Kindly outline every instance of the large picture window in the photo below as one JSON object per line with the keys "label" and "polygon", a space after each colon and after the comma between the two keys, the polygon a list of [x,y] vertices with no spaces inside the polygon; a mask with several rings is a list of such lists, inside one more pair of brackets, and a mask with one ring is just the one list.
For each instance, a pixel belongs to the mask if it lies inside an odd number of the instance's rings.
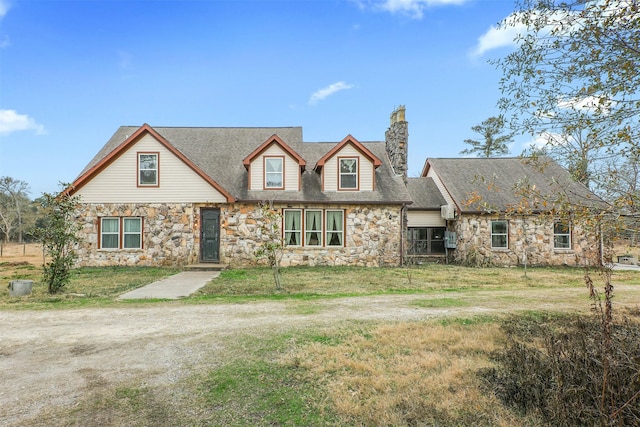
{"label": "large picture window", "polygon": [[305,245],[310,246],[322,246],[323,242],[322,237],[322,223],[323,225],[322,210],[305,210]]}
{"label": "large picture window", "polygon": [[302,245],[301,232],[302,228],[301,211],[299,210],[284,210],[284,232],[285,244],[289,246],[298,246]]}
{"label": "large picture window", "polygon": [[340,210],[326,210],[326,246],[343,246],[344,229],[343,225],[344,221],[344,211]]}
{"label": "large picture window", "polygon": [[159,182],[158,171],[159,173],[158,160],[159,153],[138,153],[138,186],[158,186]]}
{"label": "large picture window", "polygon": [[554,224],[554,249],[571,249],[571,229],[569,224],[564,222],[556,221]]}
{"label": "large picture window", "polygon": [[100,249],[138,249],[142,248],[142,218],[138,217],[103,217],[100,221]]}
{"label": "large picture window", "polygon": [[270,189],[280,189],[284,188],[283,166],[284,162],[284,157],[264,157],[265,182],[265,188]]}
{"label": "large picture window", "polygon": [[505,220],[499,220],[495,221],[491,221],[491,248],[498,249],[504,249],[508,248],[508,222]]}
{"label": "large picture window", "polygon": [[349,190],[358,189],[358,157],[352,158],[339,158],[339,189],[345,189]]}

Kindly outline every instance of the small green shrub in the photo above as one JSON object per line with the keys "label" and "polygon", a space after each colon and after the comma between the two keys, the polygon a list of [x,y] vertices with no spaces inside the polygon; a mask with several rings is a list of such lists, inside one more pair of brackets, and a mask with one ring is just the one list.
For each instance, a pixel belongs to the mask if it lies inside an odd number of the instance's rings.
{"label": "small green shrub", "polygon": [[[526,414],[537,414],[553,426],[602,425],[638,425],[640,418],[640,397],[637,393],[640,389],[640,329],[637,320],[627,318],[613,323],[611,334],[612,345],[607,358],[603,338],[603,333],[600,321],[594,316],[575,316],[557,317],[536,315],[535,317],[509,318],[501,326],[507,337],[505,348],[491,355],[496,366],[480,371],[486,385],[506,404]],[[606,385],[602,378],[608,378]]]}

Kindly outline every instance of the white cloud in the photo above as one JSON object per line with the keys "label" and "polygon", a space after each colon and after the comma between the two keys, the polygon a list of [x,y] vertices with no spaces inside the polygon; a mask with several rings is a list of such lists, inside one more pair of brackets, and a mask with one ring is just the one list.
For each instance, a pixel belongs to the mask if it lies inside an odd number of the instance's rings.
{"label": "white cloud", "polygon": [[348,84],[343,81],[341,81],[332,84],[313,93],[308,101],[309,105],[313,105],[335,93],[344,90],[350,89],[354,87],[354,85]]}
{"label": "white cloud", "polygon": [[10,3],[6,0],[0,0],[0,19],[2,19],[7,13],[10,8]]}
{"label": "white cloud", "polygon": [[[520,12],[516,12],[511,14],[503,20],[501,24],[492,26],[482,35],[478,39],[478,43],[470,54],[474,57],[478,57],[491,50],[506,47],[517,46],[517,39],[524,36],[530,31],[530,27],[520,22],[522,17]],[[554,29],[562,29],[561,31],[569,32],[575,26],[580,23],[572,19],[573,26],[567,26],[568,18],[570,18],[570,12],[557,11],[546,18],[546,25],[538,31],[540,36],[546,35]],[[529,19],[536,20],[536,13],[532,12]]]}
{"label": "white cloud", "polygon": [[45,134],[46,132],[43,126],[39,124],[32,118],[24,114],[19,114],[14,110],[10,110],[0,109],[0,135],[7,135],[14,132],[28,130],[32,130],[36,132],[36,134]]}
{"label": "white cloud", "polygon": [[478,38],[478,43],[472,52],[472,56],[477,57],[481,56],[488,51],[503,47],[516,46],[516,38],[520,35],[526,33],[527,29],[526,25],[518,24],[520,25],[501,28],[492,25],[487,32]]}
{"label": "white cloud", "polygon": [[422,19],[424,8],[434,6],[460,5],[470,0],[358,0],[357,3],[361,9],[370,7],[392,13],[393,14],[398,13],[407,15],[415,19]]}
{"label": "white cloud", "polygon": [[611,108],[615,103],[606,97],[590,96],[587,96],[579,99],[560,101],[558,103],[559,108],[568,109],[581,110],[591,112],[595,112],[608,114]]}

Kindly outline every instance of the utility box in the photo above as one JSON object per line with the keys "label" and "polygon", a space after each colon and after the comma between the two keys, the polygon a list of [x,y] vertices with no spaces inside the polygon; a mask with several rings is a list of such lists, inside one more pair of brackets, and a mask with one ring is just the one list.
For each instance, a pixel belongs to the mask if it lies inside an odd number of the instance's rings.
{"label": "utility box", "polygon": [[446,220],[454,220],[455,218],[455,206],[452,204],[448,204],[446,205],[442,205],[441,208],[441,217]]}
{"label": "utility box", "polygon": [[455,249],[457,246],[457,236],[455,232],[449,231],[445,231],[444,241],[445,247],[445,248],[450,249]]}

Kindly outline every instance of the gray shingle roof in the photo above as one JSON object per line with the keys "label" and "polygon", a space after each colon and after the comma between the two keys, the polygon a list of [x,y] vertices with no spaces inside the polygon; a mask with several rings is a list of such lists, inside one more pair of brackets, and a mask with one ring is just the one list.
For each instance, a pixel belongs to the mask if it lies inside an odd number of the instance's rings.
{"label": "gray shingle roof", "polygon": [[[535,185],[536,191],[553,201],[564,197],[574,203],[596,205],[602,201],[583,185],[573,180],[569,173],[556,162],[548,158],[541,158],[537,160],[517,158],[436,158],[427,160],[428,166],[436,173],[459,208],[464,212],[485,211],[485,205],[488,209],[503,211],[521,202],[522,198],[515,190],[518,184]],[[480,201],[472,203],[468,203],[474,195],[480,196]]]}
{"label": "gray shingle roof", "polygon": [[[410,203],[411,199],[401,177],[395,175],[389,162],[384,142],[361,142],[365,147],[382,160],[382,165],[376,169],[376,186],[374,191],[366,192],[321,192],[321,175],[312,170],[313,165],[325,154],[338,143],[308,143],[302,141],[302,127],[226,128],[154,127],[152,128],[229,193],[239,200],[252,201],[266,200],[300,202],[334,203],[384,203],[395,204]],[[248,191],[248,173],[243,164],[243,159],[275,134],[307,161],[307,170],[302,174],[302,191]],[[119,128],[106,144],[84,169],[80,177],[107,156],[139,128],[131,126],[124,126]]]}
{"label": "gray shingle roof", "polygon": [[413,201],[413,204],[409,205],[409,209],[430,210],[439,210],[442,205],[446,204],[446,201],[440,192],[432,178],[424,177],[408,178],[407,189]]}

